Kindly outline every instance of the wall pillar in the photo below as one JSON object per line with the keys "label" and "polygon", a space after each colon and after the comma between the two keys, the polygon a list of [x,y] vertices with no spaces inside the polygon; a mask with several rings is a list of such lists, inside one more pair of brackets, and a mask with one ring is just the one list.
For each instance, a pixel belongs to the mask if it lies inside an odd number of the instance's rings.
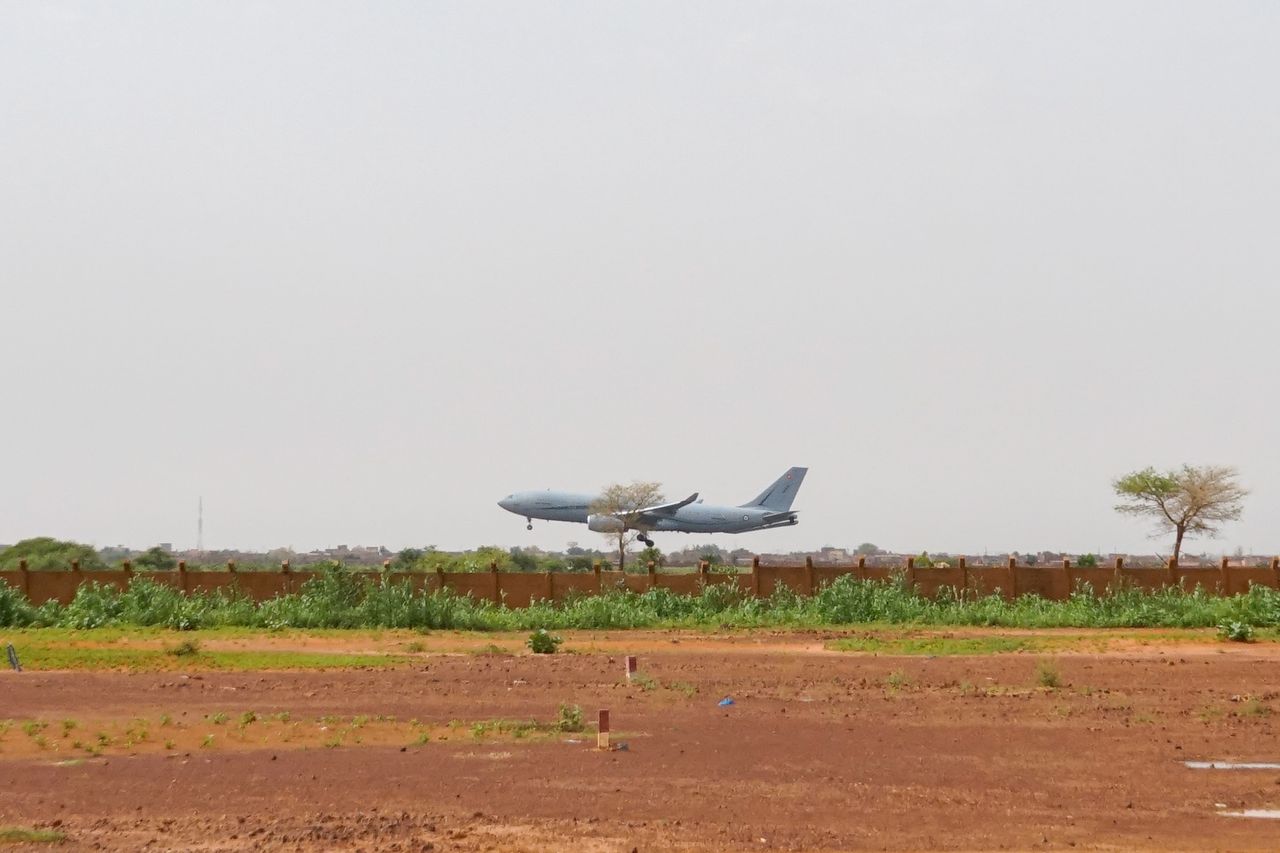
{"label": "wall pillar", "polygon": [[806,556],[805,561],[804,584],[806,595],[811,596],[814,594],[814,570],[813,561],[811,556]]}
{"label": "wall pillar", "polygon": [[752,592],[755,597],[759,597],[760,593],[760,564],[758,555],[752,558],[751,578]]}
{"label": "wall pillar", "polygon": [[1230,587],[1229,580],[1229,558],[1224,555],[1221,559],[1219,568],[1220,574],[1220,580],[1221,594],[1225,596],[1229,594]]}

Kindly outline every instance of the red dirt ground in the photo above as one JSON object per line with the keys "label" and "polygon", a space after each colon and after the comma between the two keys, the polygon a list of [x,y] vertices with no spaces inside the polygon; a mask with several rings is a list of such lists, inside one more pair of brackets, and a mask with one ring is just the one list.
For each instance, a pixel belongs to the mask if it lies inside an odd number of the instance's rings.
{"label": "red dirt ground", "polygon": [[[1190,770],[1183,760],[1279,761],[1280,664],[1269,646],[1146,647],[1054,656],[1061,687],[1037,687],[1037,655],[923,658],[823,652],[825,633],[714,641],[700,635],[619,633],[568,642],[584,652],[554,657],[420,654],[398,669],[193,674],[33,672],[0,676],[0,717],[16,721],[0,738],[0,826],[55,827],[68,835],[62,849],[544,851],[946,849],[1277,849],[1280,822],[1222,817],[1222,810],[1280,808],[1280,771]],[[627,751],[599,752],[592,728],[579,735],[471,735],[471,722],[496,719],[552,721],[561,702],[612,710],[615,734]],[[646,681],[627,684],[619,652],[635,645]],[[96,758],[71,740],[92,741],[100,730],[112,741]],[[23,722],[48,721],[43,749]],[[123,731],[147,730],[130,746]],[[236,725],[247,710],[258,720]],[[64,737],[61,720],[77,723]]]}

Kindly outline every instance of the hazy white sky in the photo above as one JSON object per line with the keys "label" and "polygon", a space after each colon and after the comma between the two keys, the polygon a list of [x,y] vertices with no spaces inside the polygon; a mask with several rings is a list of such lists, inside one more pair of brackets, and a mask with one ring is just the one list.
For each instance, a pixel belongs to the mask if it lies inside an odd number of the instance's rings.
{"label": "hazy white sky", "polygon": [[[1235,463],[1252,491],[1243,520],[1200,548],[1280,552],[1280,349],[1280,3],[744,3],[330,3],[2,2],[0,14],[0,543],[45,534],[98,543],[194,545],[196,496],[205,496],[206,547],[598,543],[584,527],[539,523],[532,534],[494,501],[520,488],[592,488],[633,477],[663,481],[669,494],[742,503],[792,464],[809,465],[798,528],[715,539],[764,551],[861,542],[912,550],[1168,550],[1112,510],[1111,477],[1148,464]],[[659,547],[682,547],[690,538],[666,533]]]}

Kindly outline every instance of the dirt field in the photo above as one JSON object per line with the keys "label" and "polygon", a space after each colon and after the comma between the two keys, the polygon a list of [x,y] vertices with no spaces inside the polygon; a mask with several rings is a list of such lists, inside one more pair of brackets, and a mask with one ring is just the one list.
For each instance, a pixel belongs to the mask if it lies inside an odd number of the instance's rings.
{"label": "dirt field", "polygon": [[[1184,761],[1280,762],[1280,645],[1219,643],[1204,633],[999,632],[1000,637],[1034,641],[1034,651],[957,656],[834,651],[842,637],[894,652],[902,632],[838,633],[568,633],[561,655],[532,656],[515,635],[376,633],[207,637],[191,660],[166,656],[166,671],[35,671],[1,675],[0,826],[52,829],[66,836],[61,849],[544,851],[944,849],[1277,849],[1280,821],[1226,816],[1225,811],[1280,808],[1280,770],[1189,769]],[[376,667],[293,671],[213,671],[200,667],[199,657],[217,648],[367,654]],[[597,751],[593,723],[597,708],[610,708],[618,751]],[[588,726],[579,734],[555,729],[561,703],[582,706]],[[639,654],[641,678],[626,682],[622,655]],[[179,634],[110,641],[142,645],[174,642]],[[994,632],[949,633],[981,646]]]}

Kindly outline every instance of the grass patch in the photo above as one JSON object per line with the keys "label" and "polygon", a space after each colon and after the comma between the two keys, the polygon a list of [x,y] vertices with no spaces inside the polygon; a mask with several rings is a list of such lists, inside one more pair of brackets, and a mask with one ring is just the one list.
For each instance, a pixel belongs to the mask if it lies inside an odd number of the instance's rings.
{"label": "grass patch", "polygon": [[903,688],[909,686],[909,680],[903,670],[896,670],[886,675],[885,683],[888,688],[895,691]]}
{"label": "grass patch", "polygon": [[1038,651],[1055,642],[1054,638],[983,636],[966,637],[944,636],[870,636],[846,638],[830,641],[826,645],[827,649],[835,651],[898,655],[921,656],[986,655]]}
{"label": "grass patch", "polygon": [[659,681],[646,674],[637,672],[632,675],[630,679],[631,683],[637,686],[644,692],[650,692],[661,686]]}
{"label": "grass patch", "polygon": [[0,843],[9,844],[60,843],[66,839],[65,834],[56,830],[34,829],[15,827],[0,827]]}
{"label": "grass patch", "polygon": [[52,639],[25,644],[23,655],[24,668],[33,671],[64,670],[100,671],[107,670],[142,671],[234,671],[372,668],[389,668],[406,664],[409,658],[392,654],[354,654],[264,650],[244,651],[234,650],[201,652],[197,655],[176,655],[165,649],[130,647],[104,647],[88,644],[82,640],[61,641]]}

